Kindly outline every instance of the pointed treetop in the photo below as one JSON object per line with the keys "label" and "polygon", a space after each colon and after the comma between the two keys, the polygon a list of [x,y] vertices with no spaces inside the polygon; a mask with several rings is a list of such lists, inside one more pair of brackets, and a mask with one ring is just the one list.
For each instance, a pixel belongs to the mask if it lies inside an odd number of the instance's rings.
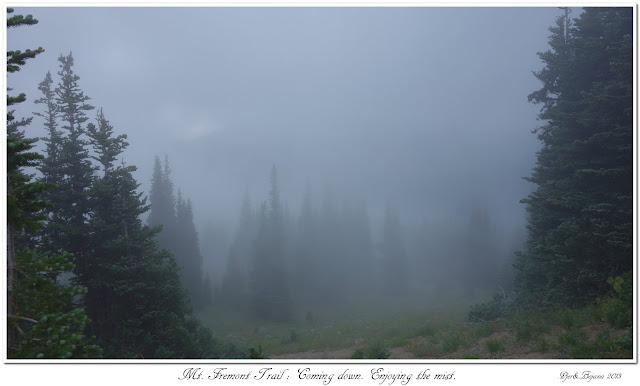
{"label": "pointed treetop", "polygon": [[103,167],[105,174],[112,168],[113,163],[129,144],[125,140],[127,137],[125,133],[116,137],[113,136],[113,127],[105,117],[102,109],[99,109],[96,119],[98,123],[97,127],[91,122],[87,127],[87,134],[94,149],[98,156],[91,157],[100,163]]}
{"label": "pointed treetop", "polygon": [[78,84],[80,77],[74,73],[73,68],[74,61],[71,51],[67,56],[61,55],[58,59],[60,62],[60,70],[58,74],[60,77],[60,81],[55,91],[57,96],[56,101],[59,105],[59,110],[66,125],[63,127],[75,135],[84,132],[80,125],[89,119],[86,116],[86,112],[95,108],[86,102],[91,99],[83,93]]}

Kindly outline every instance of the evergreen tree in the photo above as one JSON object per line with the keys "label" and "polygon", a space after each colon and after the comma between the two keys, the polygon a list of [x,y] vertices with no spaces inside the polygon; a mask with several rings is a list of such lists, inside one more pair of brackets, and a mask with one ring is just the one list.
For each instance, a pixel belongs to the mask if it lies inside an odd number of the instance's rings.
{"label": "evergreen tree", "polygon": [[62,139],[59,155],[62,168],[59,181],[51,181],[58,185],[53,203],[55,214],[50,217],[48,227],[53,228],[52,232],[56,232],[60,237],[52,241],[52,247],[51,252],[67,251],[73,254],[73,260],[76,266],[74,271],[76,284],[86,285],[85,276],[89,274],[89,232],[87,220],[90,211],[87,194],[92,182],[95,169],[92,165],[89,155],[88,144],[84,137],[86,130],[83,124],[88,120],[86,113],[94,108],[86,102],[90,99],[80,89],[78,83],[80,78],[73,70],[74,59],[71,53],[66,56],[61,56],[57,59],[60,63],[60,81],[55,91],[57,107],[62,122],[61,126],[66,135]]}
{"label": "evergreen tree", "polygon": [[275,166],[271,169],[269,200],[262,205],[260,215],[260,226],[257,238],[255,242],[255,253],[250,274],[251,310],[260,317],[270,320],[282,321],[287,320],[291,317],[291,308],[285,264],[285,243],[283,210],[279,195],[279,190],[277,180],[277,172]]}
{"label": "evergreen tree", "polygon": [[192,205],[190,200],[183,200],[179,190],[176,205],[177,227],[178,232],[176,242],[172,249],[181,268],[181,275],[182,281],[188,290],[195,308],[203,306],[203,281],[202,268],[203,260],[200,249],[200,244],[194,222]]}
{"label": "evergreen tree", "polygon": [[45,358],[66,359],[99,358],[102,351],[100,347],[92,343],[94,339],[86,339],[84,332],[90,321],[82,308],[71,308],[73,297],[86,293],[86,288],[79,286],[63,286],[50,277],[73,269],[69,254],[46,255],[35,249],[23,248],[17,251],[17,264],[20,273],[15,290],[15,302],[18,314],[12,315],[10,326],[20,332],[15,342],[8,346],[10,358],[40,359]]}
{"label": "evergreen tree", "polygon": [[168,163],[168,157],[165,156],[164,165],[164,169],[161,163],[160,159],[157,155],[154,160],[154,166],[149,197],[151,208],[147,223],[152,226],[158,225],[162,225],[162,231],[158,234],[157,239],[159,246],[163,248],[170,249],[173,247],[175,238],[174,236],[176,229],[176,216],[175,207],[176,203],[173,191],[173,184],[170,177],[170,169]]}
{"label": "evergreen tree", "polygon": [[90,317],[95,321],[92,328],[104,348],[106,357],[115,358],[202,358],[240,356],[235,348],[221,346],[212,337],[211,333],[199,323],[193,314],[187,294],[179,279],[179,268],[173,256],[166,250],[160,250],[155,240],[156,235],[160,230],[159,226],[150,227],[142,224],[141,215],[149,209],[145,199],[138,191],[139,185],[132,176],[136,166],[126,166],[123,161],[117,168],[113,162],[127,146],[125,135],[113,137],[113,130],[100,110],[98,114],[98,126],[89,125],[88,133],[105,175],[96,180],[91,189],[90,200],[92,210],[91,225],[91,254],[94,258],[88,282],[87,304]]}
{"label": "evergreen tree", "polygon": [[229,249],[227,264],[225,273],[222,282],[219,299],[222,304],[235,309],[246,309],[248,300],[249,288],[249,280],[248,273],[252,264],[255,251],[255,241],[257,237],[258,229],[258,218],[256,212],[252,207],[250,197],[246,190],[240,212],[240,217],[238,227],[232,244]]}
{"label": "evergreen tree", "polygon": [[632,270],[632,218],[633,74],[632,63],[633,41],[633,8],[588,8],[575,20],[570,20],[568,8],[558,19],[549,40],[551,50],[538,54],[546,66],[534,75],[544,84],[541,89],[529,95],[529,101],[543,105],[539,117],[546,123],[536,130],[543,147],[538,153],[537,164],[528,180],[538,185],[536,191],[523,201],[530,215],[528,227],[529,235],[525,250],[519,255],[515,265],[517,270],[516,289],[522,302],[537,307],[545,307],[556,304],[582,304],[607,290],[607,278]]}
{"label": "evergreen tree", "polygon": [[[245,191],[242,205],[240,211],[240,219],[234,242],[235,249],[238,255],[238,261],[240,269],[246,273],[248,272],[254,256],[254,243],[257,237],[259,229],[259,220],[257,208],[252,206],[248,191]],[[245,292],[248,291],[248,278],[246,274],[244,280]]]}
{"label": "evergreen tree", "polygon": [[92,211],[92,216],[89,222],[91,229],[91,260],[87,261],[87,268],[84,278],[84,282],[88,289],[85,301],[87,312],[95,322],[91,327],[91,332],[99,337],[108,354],[112,354],[110,338],[115,335],[114,329],[121,327],[111,319],[118,313],[114,310],[115,296],[110,282],[116,279],[117,275],[112,275],[110,271],[117,260],[117,253],[122,252],[115,246],[121,244],[114,241],[128,233],[128,227],[134,217],[144,212],[145,208],[140,201],[140,196],[133,194],[138,185],[132,182],[128,174],[135,168],[113,167],[113,162],[128,144],[124,135],[113,138],[113,129],[100,109],[97,114],[97,126],[92,123],[87,125],[87,134],[94,150],[99,156],[91,156],[100,163],[104,173],[102,177],[95,180],[89,192],[89,205]]}
{"label": "evergreen tree", "polygon": [[[100,348],[89,343],[82,334],[88,320],[83,309],[72,308],[72,297],[84,291],[83,287],[63,287],[50,277],[58,272],[72,269],[68,254],[48,255],[38,250],[16,244],[17,235],[37,230],[45,217],[46,204],[40,197],[51,185],[45,182],[35,181],[24,171],[26,167],[39,167],[43,156],[32,150],[37,139],[26,138],[20,127],[28,126],[32,118],[16,120],[10,110],[7,114],[7,286],[7,354],[9,358],[83,358],[100,356]],[[11,73],[19,70],[26,60],[45,50],[39,48],[34,51],[11,51],[7,53],[7,72]],[[34,24],[38,22],[31,16],[14,15],[7,20],[8,27]],[[16,97],[7,96],[7,106],[27,100],[24,93]],[[14,9],[8,8],[7,13],[13,13]]]}
{"label": "evergreen tree", "polygon": [[318,244],[317,236],[318,228],[316,214],[313,208],[311,198],[311,193],[308,189],[304,195],[300,212],[297,222],[297,231],[295,234],[296,239],[295,248],[296,259],[293,279],[292,284],[295,289],[294,293],[296,297],[296,301],[300,303],[316,302],[320,300],[318,296],[323,285],[323,280],[318,269],[319,267]]}
{"label": "evergreen tree", "polygon": [[[53,83],[50,71],[47,73],[43,81],[39,83],[38,89],[42,92],[42,97],[33,102],[37,104],[42,104],[46,107],[44,113],[36,112],[32,113],[44,119],[44,123],[48,136],[43,139],[46,144],[45,155],[40,165],[39,169],[42,174],[41,181],[45,183],[56,184],[60,183],[64,174],[64,169],[60,153],[63,139],[62,134],[58,129],[58,107],[55,99],[56,93],[51,87]],[[58,217],[59,213],[56,209],[52,207],[47,214],[48,221],[45,222],[39,232],[40,245],[44,250],[53,251],[62,249],[56,247],[60,242],[61,237],[60,232],[61,219]],[[53,203],[58,203],[62,201],[59,189],[49,189],[42,194],[43,200]]]}
{"label": "evergreen tree", "polygon": [[199,307],[203,305],[203,262],[198,235],[194,223],[192,203],[189,199],[183,200],[180,190],[176,199],[173,192],[174,185],[171,179],[171,171],[169,165],[168,157],[165,156],[164,169],[156,155],[150,195],[151,209],[148,220],[148,225],[162,225],[162,230],[157,237],[158,244],[162,247],[173,253],[180,268],[180,275],[183,285],[187,288],[194,306]]}
{"label": "evergreen tree", "polygon": [[87,134],[89,138],[89,144],[92,145],[94,152],[98,155],[90,157],[96,160],[100,164],[105,175],[111,170],[113,165],[117,158],[129,144],[125,141],[126,135],[122,134],[113,138],[113,128],[106,119],[102,109],[99,109],[96,119],[98,126],[91,123],[87,125]]}
{"label": "evergreen tree", "polygon": [[43,81],[39,83],[38,89],[42,92],[42,97],[33,102],[37,104],[42,104],[46,107],[44,113],[34,112],[33,114],[44,119],[44,125],[49,135],[43,139],[46,144],[45,157],[39,169],[43,176],[42,181],[48,183],[58,183],[62,172],[59,152],[61,147],[62,137],[62,133],[57,129],[58,125],[57,121],[58,117],[58,107],[55,100],[55,92],[51,87],[53,83],[50,71],[47,73]]}
{"label": "evergreen tree", "polygon": [[[45,204],[37,198],[46,187],[43,183],[31,182],[31,176],[24,173],[24,168],[38,165],[43,156],[31,150],[37,140],[32,138],[25,138],[24,132],[19,129],[30,124],[32,118],[17,120],[15,119],[13,110],[7,110],[7,235],[8,295],[9,315],[12,314],[13,291],[16,277],[16,261],[14,241],[16,231],[26,226],[34,227],[41,218]],[[26,60],[33,58],[44,50],[40,47],[35,50],[28,49],[24,52],[18,51],[7,51],[7,74],[20,71],[20,67],[26,64]],[[30,15],[15,15],[7,19],[7,28],[35,24],[39,22]],[[26,95],[22,93],[16,96],[7,95],[7,107],[26,101]],[[9,7],[6,12],[9,14],[15,11]]]}
{"label": "evergreen tree", "polygon": [[295,289],[296,303],[320,305],[329,302],[334,305],[338,302],[345,302],[356,296],[370,293],[373,288],[373,247],[366,208],[363,201],[353,203],[345,199],[341,211],[336,209],[331,191],[327,191],[320,210],[314,209],[310,192],[308,188],[304,195],[295,228],[292,234],[295,239],[292,245],[295,255],[292,285]]}

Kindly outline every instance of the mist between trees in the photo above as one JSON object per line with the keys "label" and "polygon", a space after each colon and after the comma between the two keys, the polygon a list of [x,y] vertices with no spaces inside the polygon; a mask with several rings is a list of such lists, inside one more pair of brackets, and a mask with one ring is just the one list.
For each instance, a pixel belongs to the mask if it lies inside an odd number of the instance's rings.
{"label": "mist between trees", "polygon": [[[156,157],[151,192],[151,210],[148,222],[165,226],[159,237],[159,245],[173,251],[183,267],[182,275],[196,305],[216,304],[229,308],[245,311],[270,320],[287,320],[292,318],[292,308],[351,304],[356,308],[358,300],[380,296],[401,296],[420,294],[431,299],[459,297],[469,299],[501,286],[510,290],[512,272],[509,266],[513,253],[522,241],[520,234],[500,230],[492,221],[486,208],[479,206],[473,209],[464,223],[425,223],[413,230],[403,226],[391,205],[386,208],[378,232],[373,231],[364,199],[356,200],[340,200],[338,194],[331,189],[314,195],[323,197],[315,201],[309,188],[301,201],[301,207],[295,212],[282,200],[278,183],[277,167],[273,166],[270,173],[270,187],[264,200],[255,205],[245,191],[243,203],[238,212],[237,230],[227,240],[221,228],[206,226],[200,255],[190,200],[185,202],[180,191],[175,198],[168,159],[163,165]],[[203,277],[203,266],[216,268]]]}
{"label": "mist between trees", "polygon": [[[540,125],[535,131],[542,146],[528,181],[536,187],[527,197],[520,197],[527,208],[526,222],[506,221],[498,204],[501,186],[495,183],[495,197],[465,192],[462,184],[440,196],[467,197],[447,216],[438,211],[439,201],[416,205],[401,200],[417,194],[390,194],[384,204],[374,189],[363,188],[355,195],[347,184],[326,184],[325,175],[288,176],[289,192],[282,189],[283,170],[293,170],[297,159],[250,166],[265,189],[249,193],[247,187],[234,187],[236,199],[223,202],[236,218],[212,216],[204,200],[192,201],[190,197],[207,195],[216,201],[215,183],[203,185],[206,177],[175,179],[176,175],[192,175],[174,153],[171,158],[161,151],[147,159],[152,173],[141,177],[150,182],[148,193],[142,191],[136,166],[125,161],[130,139],[106,117],[119,112],[94,107],[80,85],[83,79],[76,72],[73,53],[59,55],[57,71],[31,80],[39,86],[33,115],[18,120],[14,109],[7,114],[8,240],[8,349],[10,358],[247,358],[259,354],[216,337],[216,326],[205,326],[199,317],[204,312],[239,315],[255,324],[312,322],[333,310],[366,308],[372,304],[391,313],[447,307],[467,308],[499,292],[502,312],[545,310],[566,306],[585,306],[604,296],[618,296],[626,306],[632,265],[632,92],[632,8],[586,8],[574,19],[565,8],[550,31],[548,50],[538,54],[544,68],[533,73],[543,86],[529,95],[529,102],[540,105]],[[12,74],[45,50],[8,51],[8,72]],[[378,186],[391,185],[402,191],[402,170],[389,172]],[[8,18],[8,28],[38,23],[35,19],[18,15]],[[38,146],[28,127],[38,124],[46,131]],[[26,102],[24,94],[8,97],[8,106]],[[384,168],[384,158],[371,164]]]}

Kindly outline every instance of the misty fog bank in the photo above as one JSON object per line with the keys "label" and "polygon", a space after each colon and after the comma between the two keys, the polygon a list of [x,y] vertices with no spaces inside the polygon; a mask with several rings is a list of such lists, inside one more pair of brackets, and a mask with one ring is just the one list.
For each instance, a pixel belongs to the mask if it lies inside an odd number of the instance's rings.
{"label": "misty fog bank", "polygon": [[[283,212],[286,274],[296,276],[296,260],[325,248],[337,263],[347,255],[353,260],[345,270],[345,279],[368,266],[364,289],[383,281],[385,225],[392,210],[396,224],[395,237],[402,250],[407,291],[424,295],[460,292],[462,296],[476,296],[476,287],[491,292],[498,284],[508,288],[511,259],[524,238],[525,210],[519,201],[530,193],[532,185],[521,179],[531,172],[539,144],[531,131],[537,127],[536,110],[525,97],[539,85],[531,73],[542,65],[535,53],[546,48],[547,28],[559,11],[553,8],[132,8],[20,8],[42,20],[38,24],[12,33],[8,48],[28,45],[35,39],[48,50],[10,79],[10,86],[38,96],[36,79],[56,69],[56,55],[72,50],[84,92],[102,107],[117,132],[126,132],[131,145],[121,161],[138,166],[135,174],[144,192],[151,191],[153,156],[168,157],[174,186],[193,204],[193,219],[200,239],[204,276],[209,275],[215,288],[221,289],[241,230],[243,201],[248,202],[252,216],[259,216],[261,204],[269,200],[269,170],[274,165],[278,171],[278,190]],[[301,246],[306,204],[314,222],[325,228],[308,231],[326,242]],[[339,241],[361,234],[363,251],[355,254]],[[186,17],[190,22],[178,28],[174,21]],[[244,274],[248,275],[249,256],[245,256]],[[26,104],[18,108],[31,112],[35,107]],[[110,34],[101,33],[108,24]]]}

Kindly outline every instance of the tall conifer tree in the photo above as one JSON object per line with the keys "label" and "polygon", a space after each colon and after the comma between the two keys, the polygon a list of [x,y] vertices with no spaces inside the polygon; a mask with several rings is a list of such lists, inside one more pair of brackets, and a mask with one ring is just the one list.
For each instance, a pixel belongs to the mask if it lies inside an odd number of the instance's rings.
{"label": "tall conifer tree", "polygon": [[90,273],[86,276],[89,288],[87,296],[87,310],[95,322],[92,328],[104,348],[106,357],[115,358],[201,358],[239,356],[232,346],[230,351],[218,345],[209,331],[195,319],[187,294],[179,279],[179,269],[174,257],[166,250],[160,250],[155,239],[160,227],[143,225],[141,217],[149,208],[132,174],[136,170],[135,166],[127,166],[123,161],[118,165],[114,162],[128,145],[125,135],[114,136],[113,129],[100,109],[97,116],[98,126],[88,125],[88,135],[104,174],[95,180],[90,192],[91,216],[91,254],[94,258]]}
{"label": "tall conifer tree", "polygon": [[558,304],[581,304],[606,291],[608,278],[632,270],[632,218],[633,76],[632,63],[633,41],[633,8],[585,8],[579,18],[570,21],[568,8],[558,19],[549,39],[551,50],[538,54],[546,66],[534,75],[543,83],[542,88],[529,95],[529,101],[543,105],[539,116],[545,123],[536,131],[543,147],[538,153],[537,164],[529,180],[537,185],[537,190],[524,200],[530,215],[526,248],[516,261],[517,274],[516,288],[522,302],[535,307],[546,307]]}
{"label": "tall conifer tree", "polygon": [[158,225],[162,225],[162,230],[157,236],[160,247],[170,249],[173,247],[174,243],[176,227],[175,197],[173,191],[173,184],[170,177],[170,169],[168,163],[168,157],[165,155],[164,168],[158,156],[154,158],[154,165],[151,185],[150,196],[149,194],[151,208],[148,219],[148,224],[153,226]]}
{"label": "tall conifer tree", "polygon": [[[32,180],[31,176],[25,173],[24,167],[41,167],[42,155],[32,151],[36,139],[26,138],[20,127],[28,126],[32,118],[16,120],[12,111],[8,111],[7,118],[7,297],[7,352],[8,358],[79,358],[96,357],[100,355],[100,349],[86,341],[83,332],[89,320],[82,309],[74,308],[71,303],[74,296],[84,292],[84,288],[78,286],[70,287],[61,286],[53,278],[56,274],[73,268],[67,253],[51,254],[16,243],[16,236],[26,231],[33,232],[41,226],[47,204],[40,197],[46,190],[52,188],[51,184]],[[7,72],[11,73],[19,70],[28,58],[33,58],[44,49],[7,52]],[[31,16],[14,15],[7,20],[8,27],[34,24],[38,22]],[[7,97],[7,106],[22,102],[27,98],[23,93],[16,97]],[[13,13],[14,9],[8,8],[7,13]]]}
{"label": "tall conifer tree", "polygon": [[202,268],[203,260],[200,249],[198,234],[196,230],[194,222],[192,205],[190,200],[183,200],[179,190],[176,206],[177,226],[177,238],[173,250],[181,268],[181,275],[183,283],[189,292],[193,303],[195,307],[201,307],[203,304],[203,296],[204,294]]}
{"label": "tall conifer tree", "polygon": [[269,198],[267,202],[263,203],[260,214],[260,226],[255,245],[255,253],[250,274],[251,306],[252,311],[258,316],[266,319],[279,321],[288,320],[291,316],[291,308],[289,290],[285,266],[285,241],[282,204],[280,200],[280,196],[277,179],[277,171],[274,165],[271,169]]}
{"label": "tall conifer tree", "polygon": [[226,270],[221,287],[219,295],[219,302],[232,308],[239,309],[246,309],[249,291],[249,277],[248,273],[253,262],[253,258],[255,251],[255,247],[254,243],[257,237],[258,225],[258,217],[251,203],[248,192],[245,191],[242,205],[240,211],[240,215],[238,227],[233,241],[228,253]]}
{"label": "tall conifer tree", "polygon": [[[40,98],[34,101],[34,103],[44,105],[44,112],[34,112],[33,114],[40,117],[44,120],[44,126],[48,135],[43,139],[46,144],[45,155],[39,168],[42,175],[41,180],[42,182],[56,185],[60,183],[64,174],[64,170],[60,152],[63,138],[62,133],[58,128],[58,124],[57,120],[59,115],[55,91],[52,87],[53,80],[49,71],[38,87],[42,94]],[[52,205],[47,214],[48,221],[44,222],[43,226],[39,232],[40,236],[40,244],[45,250],[54,251],[61,249],[56,247],[60,242],[61,237],[60,232],[61,221],[59,217],[60,213]],[[60,191],[54,188],[43,192],[42,198],[46,201],[53,203],[57,203],[61,202]]]}
{"label": "tall conifer tree", "polygon": [[86,128],[85,123],[88,119],[85,113],[95,108],[86,102],[90,99],[80,88],[78,82],[80,78],[74,71],[74,59],[71,53],[66,56],[61,55],[58,59],[60,63],[60,80],[58,86],[55,90],[57,107],[61,121],[61,127],[64,133],[58,154],[62,166],[58,181],[51,181],[58,185],[53,203],[55,214],[50,220],[50,226],[55,228],[60,238],[53,240],[52,252],[57,252],[63,250],[73,253],[73,261],[76,266],[74,272],[74,279],[78,284],[85,285],[85,276],[88,272],[90,262],[88,253],[89,245],[87,219],[90,210],[87,195],[89,188],[93,181],[95,169],[92,165],[85,137]]}

